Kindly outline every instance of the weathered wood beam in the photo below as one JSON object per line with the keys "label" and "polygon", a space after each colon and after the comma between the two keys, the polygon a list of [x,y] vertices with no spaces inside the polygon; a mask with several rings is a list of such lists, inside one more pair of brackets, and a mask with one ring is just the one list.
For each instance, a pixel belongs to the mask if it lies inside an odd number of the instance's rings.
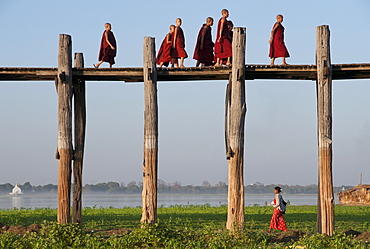
{"label": "weathered wood beam", "polygon": [[59,37],[58,66],[58,81],[57,85],[58,101],[58,152],[59,156],[58,165],[58,223],[69,223],[70,219],[70,207],[71,173],[71,163],[73,154],[72,139],[72,41],[70,35],[60,34]]}
{"label": "weathered wood beam", "polygon": [[330,51],[330,33],[329,26],[325,25],[316,27],[316,53],[317,75],[317,104],[318,126],[318,199],[317,228],[317,232],[324,234],[333,235],[334,229],[334,198],[333,189],[332,166],[332,69]]}
{"label": "weathered wood beam", "polygon": [[157,218],[157,179],[158,171],[157,173],[158,165],[158,115],[157,92],[157,75],[155,51],[155,39],[151,37],[144,37],[144,64],[143,68],[144,82],[144,149],[143,172],[142,208],[142,215],[141,222],[151,224],[156,222]]}
{"label": "weathered wood beam", "polygon": [[232,152],[230,147],[229,132],[229,117],[231,101],[231,93],[232,79],[232,75],[230,74],[229,82],[228,83],[226,88],[225,101],[225,109],[224,120],[225,140],[225,147],[226,159],[229,160],[232,155]]}
{"label": "weathered wood beam", "polygon": [[[85,85],[85,81],[73,78],[74,109],[74,120],[75,124],[74,129],[74,148],[73,173],[74,178],[72,204],[72,222],[75,223],[81,224],[82,220],[82,176],[83,164],[85,139],[86,119],[86,108]],[[75,53],[74,68],[84,68],[84,59],[82,53]]]}
{"label": "weathered wood beam", "polygon": [[[246,69],[246,80],[263,79],[312,80],[316,81],[317,75],[317,70],[316,65],[290,65],[286,66],[276,65],[272,66],[268,65],[255,65],[247,64]],[[222,68],[209,67],[203,68],[191,68],[165,68],[157,69],[157,78],[158,82],[163,81],[190,81],[213,80],[228,80],[231,69],[226,67]],[[143,68],[102,68],[98,69],[92,68],[73,68],[73,77],[87,81],[113,81],[136,82],[143,82]],[[53,81],[57,74],[57,68],[0,68],[0,81]],[[354,79],[370,79],[370,64],[333,64],[332,67],[333,80]]]}
{"label": "weathered wood beam", "polygon": [[229,120],[229,144],[231,151],[231,155],[228,161],[228,211],[226,228],[230,230],[242,229],[244,225],[244,183],[243,178],[244,156],[244,128],[246,111],[245,88],[245,59],[246,37],[246,28],[234,28],[232,47],[233,50],[232,67],[232,75],[231,96]]}

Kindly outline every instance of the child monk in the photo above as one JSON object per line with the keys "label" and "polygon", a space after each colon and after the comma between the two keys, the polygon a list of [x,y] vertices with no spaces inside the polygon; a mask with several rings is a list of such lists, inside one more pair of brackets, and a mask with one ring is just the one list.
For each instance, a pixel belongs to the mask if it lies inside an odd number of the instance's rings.
{"label": "child monk", "polygon": [[227,19],[229,16],[229,12],[226,8],[221,11],[222,16],[219,21],[218,24],[217,34],[215,46],[215,54],[216,62],[215,66],[222,66],[222,60],[226,58],[226,64],[227,66],[231,66],[231,62],[232,50],[231,41],[229,37],[229,31],[227,25]]}
{"label": "child monk", "polygon": [[110,64],[110,68],[112,68],[112,65],[116,63],[115,62],[114,57],[116,57],[117,47],[115,38],[113,33],[111,30],[111,24],[109,23],[105,23],[105,31],[104,31],[102,36],[99,54],[98,58],[99,62],[100,63],[94,64],[92,65],[96,68],[98,68],[103,62],[107,62]]}
{"label": "child monk", "polygon": [[164,65],[164,66],[168,67],[169,64],[171,60],[172,39],[172,37],[175,31],[175,27],[174,25],[170,25],[170,32],[165,36],[164,40],[163,40],[156,59],[156,63],[158,64],[160,68]]}
{"label": "child monk", "polygon": [[209,66],[213,64],[214,57],[213,50],[214,44],[212,41],[211,26],[213,25],[213,21],[214,21],[212,17],[207,17],[206,22],[201,28],[199,32],[194,53],[193,59],[197,60],[196,65],[197,68],[199,65],[204,66]]}
{"label": "child monk", "polygon": [[185,50],[185,40],[184,33],[181,27],[182,22],[181,18],[177,18],[176,21],[176,26],[172,42],[172,49],[171,56],[173,61],[172,64],[176,67],[178,67],[178,58],[180,58],[180,67],[184,67],[184,59],[188,57],[188,56]]}
{"label": "child monk", "polygon": [[283,22],[283,16],[280,14],[276,16],[276,18],[277,22],[275,23],[271,32],[271,36],[269,41],[270,45],[269,57],[271,58],[271,65],[274,65],[275,59],[275,58],[282,57],[282,65],[288,65],[286,62],[286,58],[290,56],[284,42],[284,28],[281,23]]}

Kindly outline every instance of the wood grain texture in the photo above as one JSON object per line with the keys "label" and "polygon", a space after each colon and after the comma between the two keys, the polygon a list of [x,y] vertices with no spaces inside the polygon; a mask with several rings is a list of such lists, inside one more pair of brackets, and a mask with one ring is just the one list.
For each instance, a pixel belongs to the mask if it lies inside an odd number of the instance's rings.
{"label": "wood grain texture", "polygon": [[71,36],[62,33],[59,37],[58,64],[58,81],[57,85],[58,101],[58,151],[59,155],[58,166],[58,223],[69,223],[70,219],[70,201],[71,179],[71,163],[73,154],[72,137],[72,43]]}
{"label": "wood grain texture", "polygon": [[[74,144],[75,152],[74,150],[73,170],[74,184],[72,200],[72,223],[77,223],[81,224],[82,220],[82,176],[84,153],[85,141],[86,119],[86,112],[85,81],[73,77],[74,112]],[[84,59],[82,53],[75,53],[74,68],[84,68]]]}
{"label": "wood grain texture", "polygon": [[330,33],[329,26],[325,25],[316,28],[316,53],[317,75],[317,104],[318,126],[318,202],[317,225],[317,232],[329,235],[333,235],[334,229],[334,199],[333,188],[332,165],[332,70],[330,52]]}
{"label": "wood grain texture", "polygon": [[142,215],[141,222],[151,224],[156,222],[157,218],[157,179],[158,171],[157,173],[158,165],[158,115],[157,92],[157,75],[155,55],[155,39],[151,37],[144,37],[144,64],[143,68],[144,84],[144,150],[143,173],[142,207]]}
{"label": "wood grain texture", "polygon": [[244,183],[243,178],[244,156],[244,128],[246,111],[245,88],[245,60],[246,38],[246,28],[234,28],[232,48],[233,53],[232,62],[233,60],[232,70],[232,81],[230,98],[229,129],[229,144],[231,151],[231,156],[228,161],[228,211],[226,228],[230,230],[243,229],[244,223]]}

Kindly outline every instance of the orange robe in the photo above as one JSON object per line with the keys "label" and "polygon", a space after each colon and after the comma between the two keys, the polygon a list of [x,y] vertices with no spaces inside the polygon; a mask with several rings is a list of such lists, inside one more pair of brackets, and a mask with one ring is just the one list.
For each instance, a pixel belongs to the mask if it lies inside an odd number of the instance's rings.
{"label": "orange robe", "polygon": [[[109,62],[111,65],[115,64],[115,60],[114,59],[116,56],[117,50],[117,46],[116,41],[114,35],[112,31],[104,31],[102,36],[98,60],[99,61]],[[106,40],[106,36],[105,35],[107,32],[108,39],[110,43],[115,49],[111,49],[111,48]]]}
{"label": "orange robe", "polygon": [[168,66],[171,60],[171,56],[172,42],[169,42],[168,44],[167,40],[171,41],[172,39],[172,34],[168,33],[163,40],[160,48],[156,59],[156,63],[159,65],[162,61],[164,66]]}
{"label": "orange robe", "polygon": [[290,57],[289,53],[285,45],[284,40],[284,28],[281,23],[277,23],[279,22],[275,23],[273,28],[276,28],[273,35],[273,40],[270,46],[269,57],[271,58],[286,57]]}
{"label": "orange robe", "polygon": [[[174,58],[187,58],[188,56],[185,50],[185,40],[184,33],[181,27],[176,27],[177,32],[176,37],[175,47],[171,52],[171,57]],[[174,42],[175,36],[174,34],[172,37],[172,42]],[[175,32],[176,34],[176,31]]]}
{"label": "orange robe", "polygon": [[193,58],[201,63],[203,63],[207,65],[211,65],[213,62],[214,57],[213,50],[214,44],[212,41],[211,27],[205,24],[203,24],[203,25],[199,32]]}
{"label": "orange robe", "polygon": [[217,35],[216,39],[215,48],[215,58],[217,58],[224,59],[232,56],[232,48],[231,41],[229,35],[229,31],[227,25],[227,20],[224,21],[221,33],[220,35],[220,30],[221,22],[222,18],[221,18],[218,23]]}

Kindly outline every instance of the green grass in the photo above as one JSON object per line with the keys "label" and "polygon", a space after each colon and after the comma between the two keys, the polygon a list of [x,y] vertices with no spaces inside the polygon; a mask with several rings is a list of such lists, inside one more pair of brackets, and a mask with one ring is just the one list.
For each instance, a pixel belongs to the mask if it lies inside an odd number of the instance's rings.
{"label": "green grass", "polygon": [[[141,208],[83,208],[83,226],[73,225],[56,225],[56,210],[46,208],[10,210],[0,210],[0,222],[7,225],[17,225],[28,226],[35,223],[44,225],[39,234],[19,236],[8,233],[0,234],[0,248],[205,248],[288,248],[285,246],[304,245],[308,248],[370,248],[367,243],[358,241],[341,235],[341,232],[351,229],[361,232],[369,231],[370,217],[370,207],[350,206],[335,206],[335,223],[336,235],[332,237],[315,234],[316,220],[316,206],[289,206],[285,218],[289,230],[300,231],[307,235],[294,243],[273,243],[270,239],[271,235],[264,233],[268,227],[272,212],[272,207],[245,207],[245,229],[239,233],[231,234],[225,228],[227,212],[227,206],[212,207],[208,205],[192,206],[175,205],[167,208],[158,208],[158,223],[151,226],[141,227],[140,221],[141,215]],[[126,229],[126,234],[108,236],[103,232],[112,229]]]}

